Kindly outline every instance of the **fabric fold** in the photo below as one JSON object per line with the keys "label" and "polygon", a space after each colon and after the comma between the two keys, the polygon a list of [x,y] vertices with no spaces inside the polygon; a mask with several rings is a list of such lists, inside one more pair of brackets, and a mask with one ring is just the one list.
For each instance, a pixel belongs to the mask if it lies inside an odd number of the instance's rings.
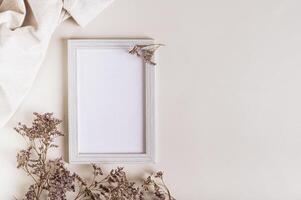
{"label": "fabric fold", "polygon": [[93,0],[83,0],[85,1],[79,0],[65,0],[64,2],[64,6],[63,6],[76,22],[82,27],[86,25],[93,19],[97,16],[99,12],[103,11],[106,7],[112,3],[112,0],[101,0],[97,1]]}
{"label": "fabric fold", "polygon": [[45,1],[37,0],[3,0],[0,4],[0,127],[3,127],[8,120],[13,115],[32,86],[41,64],[44,58],[50,39],[56,28],[61,22],[71,16],[80,26],[84,26],[113,1],[111,0],[49,0]]}

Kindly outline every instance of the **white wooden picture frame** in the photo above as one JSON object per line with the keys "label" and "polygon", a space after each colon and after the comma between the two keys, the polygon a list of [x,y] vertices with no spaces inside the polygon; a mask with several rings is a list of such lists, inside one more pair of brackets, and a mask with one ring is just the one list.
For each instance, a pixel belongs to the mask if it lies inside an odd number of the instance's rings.
{"label": "white wooden picture frame", "polygon": [[146,163],[155,161],[155,119],[154,108],[155,70],[155,66],[145,63],[140,57],[127,53],[136,45],[146,45],[153,44],[153,39],[70,39],[68,42],[68,97],[69,161],[71,163]]}

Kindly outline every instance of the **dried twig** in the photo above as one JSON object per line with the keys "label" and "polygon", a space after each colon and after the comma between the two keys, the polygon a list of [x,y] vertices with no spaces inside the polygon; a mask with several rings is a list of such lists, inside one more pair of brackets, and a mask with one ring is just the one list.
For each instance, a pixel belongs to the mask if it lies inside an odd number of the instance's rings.
{"label": "dried twig", "polygon": [[155,52],[159,47],[164,46],[163,44],[152,44],[148,45],[136,45],[128,52],[131,54],[136,55],[144,60],[144,62],[148,63],[152,65],[156,65],[156,63],[152,60],[154,60],[154,56]]}

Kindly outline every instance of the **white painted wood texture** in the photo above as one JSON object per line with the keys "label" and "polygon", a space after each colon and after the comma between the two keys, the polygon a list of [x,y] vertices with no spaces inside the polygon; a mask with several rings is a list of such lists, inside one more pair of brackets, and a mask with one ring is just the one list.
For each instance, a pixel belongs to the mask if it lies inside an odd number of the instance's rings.
{"label": "white painted wood texture", "polygon": [[152,44],[154,40],[150,39],[71,39],[68,42],[68,75],[69,79],[68,83],[69,87],[68,95],[69,123],[69,163],[140,163],[153,162],[155,158],[154,107],[154,98],[155,70],[154,66],[147,64],[140,58],[127,52],[137,44]]}

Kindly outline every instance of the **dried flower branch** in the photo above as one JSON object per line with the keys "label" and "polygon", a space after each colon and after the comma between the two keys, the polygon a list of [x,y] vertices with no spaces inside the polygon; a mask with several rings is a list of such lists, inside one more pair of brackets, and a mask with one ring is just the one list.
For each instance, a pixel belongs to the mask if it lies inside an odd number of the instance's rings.
{"label": "dried flower branch", "polygon": [[53,144],[55,138],[64,135],[58,130],[58,126],[61,122],[61,120],[55,119],[52,113],[47,113],[42,115],[34,112],[35,118],[30,128],[25,125],[20,123],[15,129],[25,140],[28,145],[28,148],[19,152],[17,156],[17,167],[23,169],[32,179],[34,183],[29,187],[28,191],[25,195],[25,200],[39,200],[44,192],[48,191],[47,199],[60,200],[66,199],[66,192],[70,191],[74,191],[75,186],[74,185],[75,175],[68,171],[64,166],[63,160],[61,158],[53,160],[47,158],[49,149],[59,147]]}
{"label": "dried flower branch", "polygon": [[40,114],[34,113],[35,118],[31,127],[19,123],[15,129],[25,140],[28,146],[25,150],[21,150],[17,155],[17,168],[23,169],[31,178],[33,182],[29,187],[23,199],[24,200],[39,200],[43,199],[52,200],[66,200],[68,192],[73,193],[73,200],[175,200],[171,195],[169,190],[163,181],[163,172],[158,172],[150,176],[146,179],[141,187],[137,187],[135,183],[129,181],[123,168],[119,167],[117,169],[111,170],[109,174],[105,175],[100,167],[92,163],[92,181],[88,182],[77,174],[69,171],[65,166],[62,158],[48,159],[48,153],[51,148],[57,148],[58,146],[54,144],[54,139],[64,135],[57,129],[62,120],[55,119],[52,113]]}
{"label": "dried flower branch", "polygon": [[176,199],[172,197],[170,192],[164,181],[163,176],[163,172],[160,171],[153,174],[147,178],[142,186],[146,192],[148,192],[155,195],[156,199],[161,200],[166,200],[166,199],[170,200],[174,200]]}
{"label": "dried flower branch", "polygon": [[131,54],[136,55],[144,60],[144,62],[148,63],[152,65],[156,65],[156,63],[152,60],[154,60],[154,56],[155,52],[159,47],[164,46],[163,44],[152,44],[148,45],[136,45],[128,52]]}

